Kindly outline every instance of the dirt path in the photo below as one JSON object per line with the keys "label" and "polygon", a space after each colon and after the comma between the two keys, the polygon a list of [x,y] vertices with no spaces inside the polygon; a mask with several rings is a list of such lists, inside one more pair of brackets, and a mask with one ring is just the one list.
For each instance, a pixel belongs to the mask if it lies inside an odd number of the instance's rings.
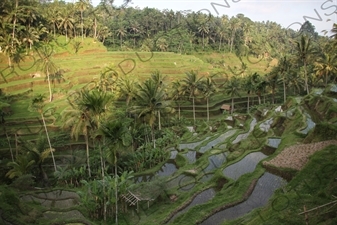
{"label": "dirt path", "polygon": [[337,140],[331,140],[329,141],[324,141],[315,143],[305,144],[296,145],[289,147],[286,148],[279,154],[276,157],[269,161],[264,161],[263,164],[267,166],[269,165],[277,167],[287,168],[291,168],[297,170],[301,170],[305,165],[309,159],[309,157],[317,151],[321,150],[330,145],[337,145]]}

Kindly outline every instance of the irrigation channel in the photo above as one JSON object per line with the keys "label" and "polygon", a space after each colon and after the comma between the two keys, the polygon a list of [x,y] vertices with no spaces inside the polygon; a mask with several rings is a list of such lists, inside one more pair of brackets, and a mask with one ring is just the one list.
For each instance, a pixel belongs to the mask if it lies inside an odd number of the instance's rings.
{"label": "irrigation channel", "polygon": [[[184,150],[186,152],[181,154],[187,159],[187,163],[194,164],[197,160],[197,156],[212,150],[214,146],[220,146],[223,150],[230,139],[232,144],[236,144],[248,137],[256,125],[263,131],[268,132],[274,119],[269,119],[257,125],[257,120],[253,118],[249,126],[249,130],[244,133],[239,134],[238,129],[230,129],[211,141],[206,141],[212,137],[208,137],[203,140],[193,143],[185,143],[181,144],[176,148],[170,148],[170,159],[155,173],[151,175],[141,176],[136,178],[136,182],[146,182],[161,177],[167,177],[167,188],[178,188],[179,191],[184,192],[192,190],[195,185],[196,178],[192,176],[181,174],[175,177],[174,174],[180,169],[175,165],[174,161],[180,151]],[[209,215],[207,219],[202,222],[203,225],[215,225],[240,217],[254,209],[265,205],[276,189],[277,189],[288,183],[282,178],[266,171],[258,180],[251,195],[244,201],[218,212],[213,215]],[[203,169],[204,175],[199,180],[199,182],[205,182],[212,178],[215,169],[222,167],[222,172],[226,177],[235,181],[239,180],[241,176],[247,173],[253,172],[260,161],[269,157],[260,151],[249,153],[239,161],[224,168],[222,166],[226,161],[227,153],[221,153],[217,152],[208,156],[208,166]],[[218,193],[212,188],[208,188],[193,197],[190,203],[169,218],[167,224],[172,223],[176,218],[189,210],[192,206],[203,204],[211,200]],[[276,149],[282,140],[277,137],[268,137],[266,143],[266,147]],[[307,115],[306,116],[308,127],[313,127],[311,122]]]}

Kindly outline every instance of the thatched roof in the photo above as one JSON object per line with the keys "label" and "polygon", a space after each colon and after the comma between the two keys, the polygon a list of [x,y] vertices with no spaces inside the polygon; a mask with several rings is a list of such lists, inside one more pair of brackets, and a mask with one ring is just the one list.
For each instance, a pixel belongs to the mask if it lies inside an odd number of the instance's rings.
{"label": "thatched roof", "polygon": [[231,106],[229,105],[223,104],[220,109],[230,111],[231,110]]}

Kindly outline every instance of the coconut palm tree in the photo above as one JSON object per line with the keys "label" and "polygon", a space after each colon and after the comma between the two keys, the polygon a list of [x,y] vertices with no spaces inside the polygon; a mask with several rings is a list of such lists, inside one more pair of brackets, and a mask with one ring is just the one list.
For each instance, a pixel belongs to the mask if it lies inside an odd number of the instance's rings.
{"label": "coconut palm tree", "polygon": [[227,94],[230,95],[231,99],[232,99],[231,104],[231,114],[233,114],[234,110],[234,98],[238,96],[240,96],[239,89],[240,91],[240,80],[234,76],[233,75],[226,85],[225,89]]}
{"label": "coconut palm tree", "polygon": [[100,74],[100,78],[97,84],[98,91],[99,90],[103,92],[107,92],[109,91],[111,92],[115,91],[117,87],[117,83],[119,76],[118,72],[114,69],[112,65],[110,66],[108,66],[103,69]]}
{"label": "coconut palm tree", "polygon": [[65,39],[67,43],[68,41],[68,31],[69,29],[73,29],[75,22],[74,18],[73,17],[73,10],[69,7],[64,7],[62,11],[60,12],[58,20],[60,21],[58,25],[58,29],[63,28],[65,32]]}
{"label": "coconut palm tree", "polygon": [[209,98],[214,94],[217,92],[216,85],[214,81],[212,76],[210,76],[203,80],[202,81],[202,91],[204,96],[205,96],[207,104],[207,122],[209,122]]}
{"label": "coconut palm tree", "polygon": [[202,39],[203,41],[202,42],[203,44],[202,47],[204,51],[205,43],[204,38],[205,40],[205,34],[207,35],[209,32],[209,28],[207,24],[203,24],[198,27],[198,32],[202,34]]}
{"label": "coconut palm tree", "polygon": [[278,69],[281,76],[282,81],[283,85],[284,103],[286,102],[286,94],[287,86],[286,88],[287,78],[287,74],[289,73],[290,67],[291,66],[290,62],[287,58],[286,55],[279,60]]}
{"label": "coconut palm tree", "polygon": [[311,39],[307,37],[302,35],[300,41],[297,41],[296,43],[297,49],[296,47],[298,59],[303,63],[304,71],[304,75],[305,89],[308,95],[309,93],[308,77],[307,70],[307,66],[310,55],[311,57],[312,52]]}
{"label": "coconut palm tree", "polygon": [[315,66],[316,75],[320,77],[324,77],[324,82],[325,86],[327,86],[330,76],[337,73],[337,57],[335,53],[330,53],[324,52],[317,60],[314,64]]}
{"label": "coconut palm tree", "polygon": [[186,72],[186,76],[182,81],[182,91],[184,91],[189,97],[189,99],[192,99],[193,109],[193,119],[195,125],[195,98],[198,93],[202,88],[202,82],[203,77],[199,77],[198,79],[198,74],[197,72],[192,70],[193,71]]}
{"label": "coconut palm tree", "polygon": [[126,31],[125,27],[120,27],[116,32],[118,37],[119,35],[120,39],[120,46],[122,49],[123,38],[126,34],[127,31]]}
{"label": "coconut palm tree", "polygon": [[147,120],[151,128],[152,136],[152,140],[155,147],[154,124],[158,117],[158,129],[161,130],[161,113],[172,112],[172,108],[170,107],[170,103],[167,99],[167,95],[164,88],[165,86],[162,81],[158,75],[153,75],[153,78],[147,79],[144,83],[137,86],[137,90],[134,94],[135,100],[133,106],[130,107],[130,113],[138,115],[138,118],[143,117]]}
{"label": "coconut palm tree", "polygon": [[247,90],[247,113],[249,113],[250,105],[250,98],[251,92],[252,94],[255,90],[255,84],[253,80],[253,74],[251,74],[247,76],[244,81],[244,88],[246,92]]}
{"label": "coconut palm tree", "polygon": [[115,210],[116,210],[115,217],[116,215],[115,221],[117,225],[118,223],[118,185],[117,164],[117,152],[121,150],[123,146],[127,146],[131,144],[131,140],[132,138],[127,128],[123,123],[121,120],[108,120],[101,125],[100,130],[100,131],[103,135],[108,141],[108,145],[110,146],[111,151],[109,151],[109,155],[113,155],[114,161],[115,184],[115,203],[116,205]]}
{"label": "coconut palm tree", "polygon": [[95,131],[99,130],[99,125],[102,118],[107,109],[108,104],[110,103],[111,97],[108,93],[95,90],[89,90],[83,89],[79,92],[77,92],[77,99],[73,102],[69,102],[71,107],[70,109],[65,110],[62,114],[65,121],[63,124],[63,128],[71,128],[71,137],[73,137],[76,141],[81,133],[84,136],[86,144],[86,152],[88,172],[89,177],[91,177],[90,161],[89,144],[89,138],[94,136]]}
{"label": "coconut palm tree", "polygon": [[36,62],[37,64],[37,68],[41,68],[41,70],[45,73],[47,81],[48,81],[49,95],[49,102],[51,102],[53,98],[53,96],[51,86],[51,76],[54,74],[59,73],[59,69],[55,63],[53,62],[52,58],[53,52],[54,54],[52,47],[45,45],[44,45],[41,47],[36,49],[37,54],[38,52],[39,58]]}
{"label": "coconut palm tree", "polygon": [[43,165],[44,160],[48,158],[51,153],[55,149],[51,149],[45,147],[49,145],[48,144],[47,139],[44,138],[44,136],[40,135],[36,142],[31,141],[27,141],[21,140],[22,144],[22,145],[24,149],[30,157],[28,157],[34,160],[34,161],[37,165],[40,171],[41,176],[45,182],[48,182],[48,178],[47,174],[44,169],[42,163]]}
{"label": "coconut palm tree", "polygon": [[119,96],[125,98],[126,104],[128,107],[133,97],[136,90],[136,81],[133,77],[129,76],[130,77],[123,76],[125,77],[120,77],[117,82],[117,84],[119,88]]}
{"label": "coconut palm tree", "polygon": [[78,0],[80,1],[76,2],[76,8],[80,11],[81,17],[81,26],[82,40],[83,42],[84,37],[83,26],[84,28],[83,19],[83,13],[90,5],[90,1],[88,0]]}
{"label": "coconut palm tree", "polygon": [[172,101],[173,100],[178,106],[178,118],[180,121],[181,103],[181,102],[184,98],[185,100],[185,93],[182,86],[183,85],[181,81],[177,80],[172,82],[170,96]]}

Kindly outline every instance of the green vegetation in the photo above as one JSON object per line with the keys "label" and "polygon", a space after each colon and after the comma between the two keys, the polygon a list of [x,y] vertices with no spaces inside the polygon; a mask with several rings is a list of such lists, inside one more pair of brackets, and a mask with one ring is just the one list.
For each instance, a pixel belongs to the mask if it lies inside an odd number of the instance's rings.
{"label": "green vegetation", "polygon": [[[257,209],[229,224],[261,224],[276,223],[297,224],[306,222],[334,224],[336,220],[335,197],[335,146],[331,146],[313,155],[305,168],[300,170],[267,165],[260,161],[273,159],[287,147],[300,143],[311,143],[335,139],[337,133],[336,42],[336,25],[332,28],[333,38],[319,36],[310,22],[304,23],[299,32],[284,28],[273,22],[254,22],[240,13],[233,18],[208,16],[202,13],[188,13],[184,15],[180,12],[116,7],[105,1],[95,8],[86,0],[68,3],[62,1],[6,0],[0,3],[0,177],[0,224],[159,224],[170,219],[210,188],[214,188],[214,198],[193,206],[172,220],[169,224],[198,224],[222,209],[234,206],[248,199],[259,179],[268,171],[286,177],[290,182],[276,193],[264,208]],[[239,163],[252,153],[267,153],[250,166],[254,169],[235,178],[225,173],[226,169]],[[280,144],[276,149],[267,145],[270,137],[280,138]],[[298,213],[312,209],[303,215]]]}

